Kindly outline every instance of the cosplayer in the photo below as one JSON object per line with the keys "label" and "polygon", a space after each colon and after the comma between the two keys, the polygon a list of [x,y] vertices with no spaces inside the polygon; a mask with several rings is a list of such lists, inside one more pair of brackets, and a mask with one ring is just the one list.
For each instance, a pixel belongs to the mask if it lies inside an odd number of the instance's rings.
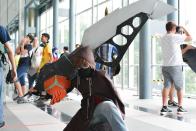
{"label": "cosplayer", "polygon": [[69,55],[68,58],[64,55],[56,62],[51,64],[45,65],[41,70],[35,89],[39,91],[39,92],[45,90],[52,97],[51,104],[55,104],[64,98],[73,88],[77,88],[80,92],[83,98],[81,101],[81,108],[72,119],[69,124],[65,127],[64,131],[92,131],[96,130],[105,131],[128,131],[125,124],[123,120],[125,113],[125,109],[124,105],[120,99],[111,81],[106,77],[104,72],[95,70],[95,63],[93,54],[92,50],[88,47],[83,47],[81,46]]}

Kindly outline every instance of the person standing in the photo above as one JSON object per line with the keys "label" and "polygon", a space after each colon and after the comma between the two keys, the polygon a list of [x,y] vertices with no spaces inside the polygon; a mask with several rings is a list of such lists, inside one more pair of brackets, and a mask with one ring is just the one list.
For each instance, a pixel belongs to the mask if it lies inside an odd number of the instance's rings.
{"label": "person standing", "polygon": [[64,53],[67,57],[70,53],[69,52],[69,50],[68,46],[64,46],[63,49],[63,53],[59,56],[61,57]]}
{"label": "person standing", "polygon": [[167,99],[169,92],[169,90],[173,82],[177,91],[178,103],[178,107],[177,112],[179,113],[188,112],[182,107],[183,97],[183,80],[182,63],[183,65],[182,52],[184,51],[181,51],[180,44],[183,44],[184,41],[188,41],[192,40],[191,36],[190,35],[185,28],[181,27],[184,29],[185,33],[184,35],[176,34],[176,24],[173,22],[168,22],[166,25],[166,29],[167,33],[161,38],[161,44],[163,59],[163,63],[162,72],[164,79],[164,87],[162,91],[162,106],[161,113],[162,115],[168,112],[173,112],[167,106]]}
{"label": "person standing", "polygon": [[[20,57],[17,69],[18,78],[19,84],[15,84],[15,86],[18,90],[18,96],[13,100],[16,100],[18,104],[24,103],[26,102],[24,98],[22,97],[25,93],[26,86],[25,88],[26,83],[25,80],[27,72],[30,66],[30,51],[32,48],[31,42],[32,43],[34,39],[34,37],[30,34],[29,34],[25,36],[21,41],[16,49],[16,54],[20,55]],[[21,87],[22,91],[21,93],[20,89]]]}
{"label": "person standing", "polygon": [[[0,26],[0,39],[1,45],[2,43],[7,50],[8,57],[12,67],[12,77],[13,81],[16,81],[17,79],[16,67],[15,65],[14,54],[13,50],[9,44],[10,39],[11,40],[9,35],[6,29],[2,26]],[[2,93],[3,87],[3,80],[1,76],[0,78],[0,128],[4,126],[5,124],[3,117],[3,102],[2,97],[3,91]],[[3,72],[2,63],[0,61],[0,73],[2,76]]]}
{"label": "person standing", "polygon": [[44,65],[48,63],[52,63],[53,61],[52,49],[49,43],[50,35],[47,33],[43,33],[41,37],[41,42],[42,42],[41,46],[43,47],[42,57],[41,62],[39,69],[39,72],[40,70]]}
{"label": "person standing", "polygon": [[[170,89],[169,94],[168,106],[171,107],[177,107],[178,105],[178,103],[174,101],[174,98],[175,88],[173,83]],[[186,61],[184,57],[188,55],[184,55],[186,52],[194,49],[195,48],[190,45],[184,44],[183,44],[179,46],[181,46],[181,47],[183,59],[184,63]],[[180,34],[183,35],[184,33],[183,28],[182,28],[179,26],[177,26],[176,29],[176,34]],[[195,67],[195,64],[192,64],[192,61],[191,64],[188,66],[193,67]],[[191,52],[191,58],[194,58],[194,56]],[[196,59],[191,60],[194,62],[195,60]],[[192,67],[191,69],[193,69]]]}
{"label": "person standing", "polygon": [[[46,64],[54,62],[53,61],[53,57],[51,45],[49,43],[50,35],[47,33],[43,33],[41,37],[41,42],[42,42],[41,46],[43,47],[42,56],[41,62],[38,70],[38,74],[37,79],[39,79],[39,75],[40,71]],[[40,95],[44,97],[41,98],[40,96],[40,99],[44,98],[45,100],[45,96],[47,96],[45,91],[42,91]],[[31,91],[32,92],[36,92],[34,87]]]}

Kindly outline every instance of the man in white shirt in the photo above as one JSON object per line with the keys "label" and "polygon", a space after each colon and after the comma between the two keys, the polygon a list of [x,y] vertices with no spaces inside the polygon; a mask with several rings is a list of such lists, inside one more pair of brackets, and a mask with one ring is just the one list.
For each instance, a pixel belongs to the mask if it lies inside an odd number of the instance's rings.
{"label": "man in white shirt", "polygon": [[185,33],[184,35],[178,34],[176,34],[176,24],[173,22],[168,22],[166,25],[166,29],[167,33],[162,37],[161,42],[162,51],[163,57],[163,63],[162,72],[164,79],[164,87],[162,92],[162,96],[163,106],[161,110],[161,114],[164,114],[171,111],[167,106],[167,98],[169,93],[169,89],[173,83],[177,91],[178,103],[178,107],[177,112],[180,113],[186,112],[186,110],[182,108],[183,92],[183,81],[182,66],[183,64],[182,53],[189,49],[187,48],[186,48],[181,51],[180,44],[183,44],[184,41],[188,41],[192,40],[192,39],[189,33],[182,27],[180,27],[184,29]]}

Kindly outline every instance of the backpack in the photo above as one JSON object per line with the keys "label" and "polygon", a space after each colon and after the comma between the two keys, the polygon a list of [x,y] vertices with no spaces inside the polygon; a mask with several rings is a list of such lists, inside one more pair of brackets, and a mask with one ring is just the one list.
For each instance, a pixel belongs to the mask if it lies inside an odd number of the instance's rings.
{"label": "backpack", "polygon": [[38,68],[39,67],[41,62],[41,58],[36,55],[37,51],[39,53],[38,49],[39,51],[39,47],[37,47],[34,52],[33,51],[30,57],[30,66],[33,68]]}
{"label": "backpack", "polygon": [[28,70],[27,73],[31,76],[35,75],[37,73],[37,69],[39,68],[41,62],[41,58],[36,55],[37,52],[40,53],[38,52],[39,48],[38,46],[35,50],[33,50],[31,55],[28,56],[30,56],[29,65],[30,65]]}
{"label": "backpack", "polygon": [[12,83],[13,83],[13,79],[12,78],[10,66],[7,60],[5,55],[7,52],[7,50],[1,42],[0,45],[0,62],[1,62],[5,65],[7,65],[8,63],[9,68],[8,72],[6,76],[6,82],[7,84]]}

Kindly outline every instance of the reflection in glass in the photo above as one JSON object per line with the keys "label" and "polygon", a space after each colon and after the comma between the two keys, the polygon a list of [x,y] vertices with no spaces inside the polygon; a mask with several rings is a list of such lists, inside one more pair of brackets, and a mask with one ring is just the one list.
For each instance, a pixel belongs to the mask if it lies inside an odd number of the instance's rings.
{"label": "reflection in glass", "polygon": [[114,45],[110,44],[106,44],[108,43],[101,45],[97,51],[97,55],[105,62],[112,62],[117,59],[118,55],[118,51],[117,49]]}

